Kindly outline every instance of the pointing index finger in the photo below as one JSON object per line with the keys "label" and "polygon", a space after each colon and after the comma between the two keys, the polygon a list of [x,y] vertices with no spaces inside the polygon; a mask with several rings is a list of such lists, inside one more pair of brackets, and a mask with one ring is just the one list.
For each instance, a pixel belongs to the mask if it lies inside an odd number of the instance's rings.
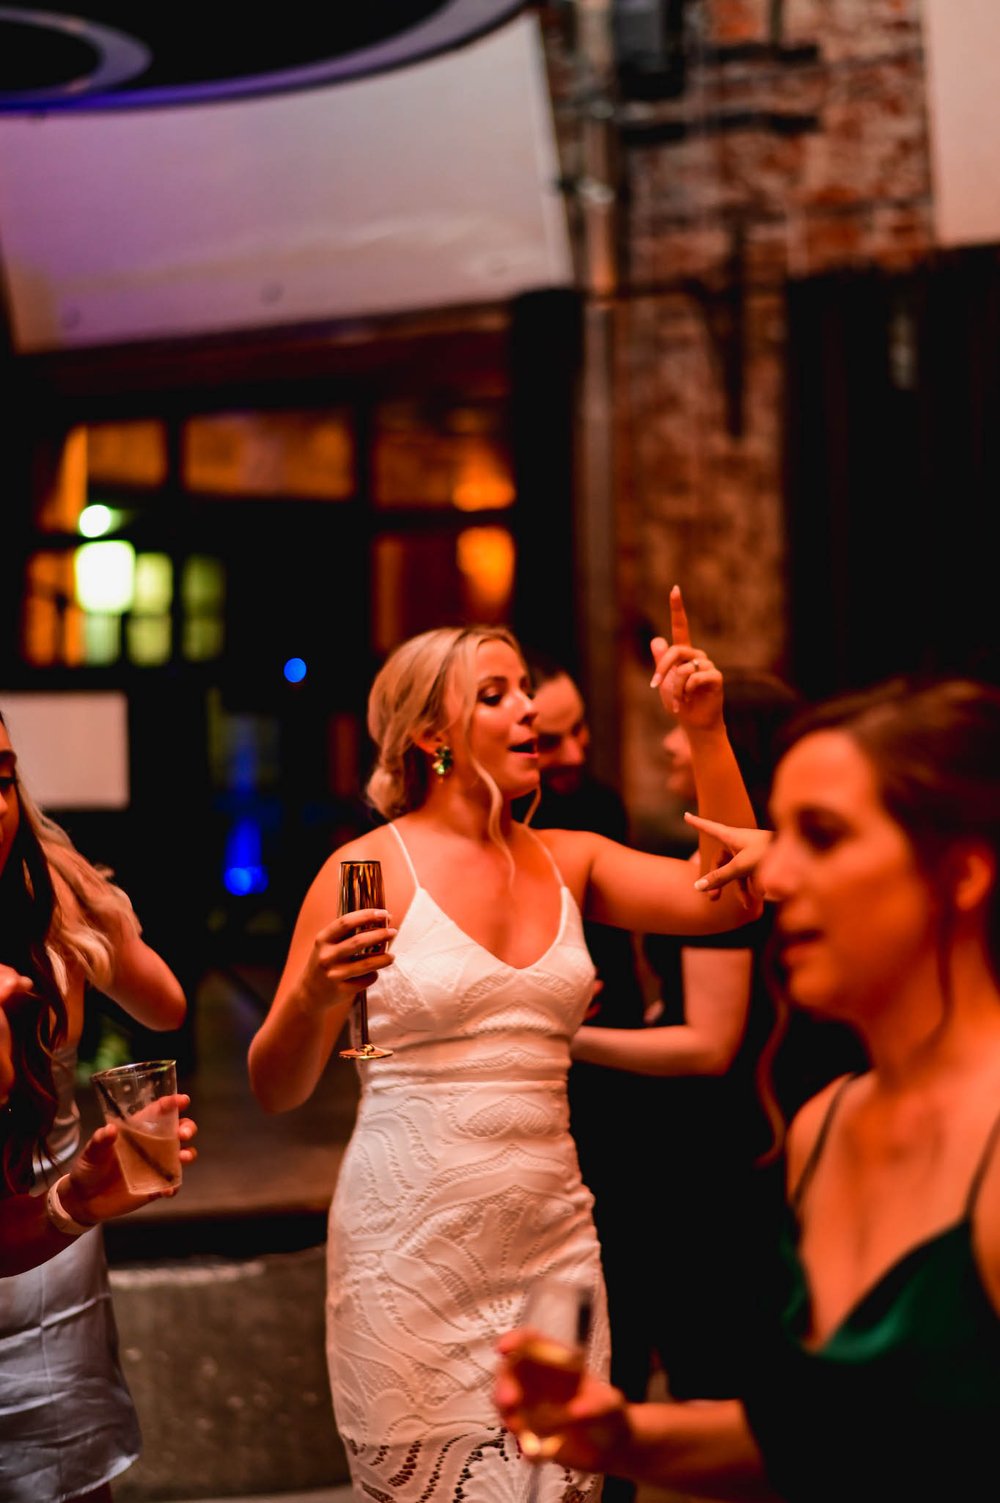
{"label": "pointing index finger", "polygon": [[671,637],[674,644],[691,645],[691,639],[689,625],[680,587],[675,584],[670,591]]}
{"label": "pointing index finger", "polygon": [[705,833],[719,840],[725,844],[732,835],[732,827],[706,818],[686,810],[683,816],[685,821],[701,832]]}

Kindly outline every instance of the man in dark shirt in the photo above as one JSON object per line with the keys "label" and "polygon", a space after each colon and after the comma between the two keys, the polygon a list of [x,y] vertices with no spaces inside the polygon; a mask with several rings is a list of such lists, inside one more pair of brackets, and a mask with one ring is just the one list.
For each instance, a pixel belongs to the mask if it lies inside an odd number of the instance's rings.
{"label": "man in dark shirt", "polygon": [[[601,1244],[612,1338],[612,1380],[636,1401],[645,1397],[648,1377],[648,1337],[643,1292],[652,1273],[653,1244],[648,1224],[649,1186],[641,1184],[646,1128],[644,1110],[649,1083],[633,1074],[576,1061],[569,1071],[570,1124],[577,1148],[583,1180],[594,1196],[594,1218]],[[542,796],[530,823],[537,828],[587,829],[624,842],[629,832],[625,807],[617,791],[593,777],[586,764],[590,738],[583,698],[574,680],[562,666],[539,653],[528,652],[527,664],[535,696],[536,727]],[[643,1026],[644,1001],[631,933],[585,920],[584,933],[599,977],[589,1024],[618,1028]],[[635,1496],[635,1485],[622,1479],[605,1480],[603,1503],[626,1503]]]}

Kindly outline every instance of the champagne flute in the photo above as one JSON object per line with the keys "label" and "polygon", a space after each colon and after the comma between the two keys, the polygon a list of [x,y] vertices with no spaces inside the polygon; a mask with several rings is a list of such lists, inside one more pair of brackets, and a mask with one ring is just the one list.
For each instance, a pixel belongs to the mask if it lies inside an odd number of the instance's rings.
{"label": "champagne flute", "polygon": [[[523,1430],[518,1437],[523,1455],[533,1463],[553,1456],[561,1444],[561,1434],[549,1427],[556,1414],[576,1393],[583,1375],[592,1310],[590,1289],[548,1274],[536,1280],[528,1290],[521,1323],[530,1333],[512,1361],[523,1396],[522,1408],[535,1419],[537,1428]],[[537,1496],[539,1473],[535,1467],[528,1495],[532,1501]]]}
{"label": "champagne flute", "polygon": [[[340,896],[340,914],[370,908],[385,908],[385,901],[380,861],[376,860],[341,861]],[[361,1041],[359,1049],[349,1048],[338,1051],[341,1058],[364,1060],[386,1057],[392,1054],[393,1050],[375,1047],[370,1041],[366,990],[362,989],[356,994],[355,1001],[359,1004]],[[386,942],[382,941],[357,951],[358,958],[382,953],[386,948]],[[360,930],[382,927],[378,920],[359,926]]]}

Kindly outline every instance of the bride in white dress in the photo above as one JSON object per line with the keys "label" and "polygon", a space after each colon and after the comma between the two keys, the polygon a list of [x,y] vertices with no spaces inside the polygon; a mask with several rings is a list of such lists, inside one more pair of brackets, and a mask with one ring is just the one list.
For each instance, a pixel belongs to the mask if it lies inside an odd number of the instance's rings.
{"label": "bride in white dress", "polygon": [[[520,648],[504,628],[468,627],[427,632],[396,649],[375,679],[369,702],[369,728],[379,754],[367,793],[388,822],[332,853],[305,896],[271,1010],[250,1046],[252,1088],[266,1111],[290,1110],[309,1098],[330,1056],[358,990],[368,985],[371,1039],[392,1048],[391,1056],[362,1064],[360,1106],[331,1207],[328,1241],[327,1347],[334,1406],[358,1498],[407,1503],[507,1503],[527,1497],[532,1468],[497,1420],[492,1398],[496,1336],[517,1325],[531,1280],[549,1272],[589,1285],[594,1303],[588,1362],[605,1372],[610,1352],[598,1244],[568,1125],[566,1094],[569,1042],[591,999],[595,973],[583,939],[581,914],[628,929],[683,933],[719,932],[752,918],[733,885],[715,902],[696,891],[689,862],[642,853],[589,832],[532,829],[512,819],[511,803],[538,787],[532,700]],[[691,734],[700,809],[721,822],[747,826],[754,818],[723,725],[721,675],[689,642],[679,591],[671,595],[673,646],[654,638],[654,685]],[[341,860],[381,862],[387,907],[338,915]],[[599,1496],[600,1479],[546,1465],[540,1473],[539,1503],[581,1503]],[[389,941],[388,953],[359,958],[359,950]]]}

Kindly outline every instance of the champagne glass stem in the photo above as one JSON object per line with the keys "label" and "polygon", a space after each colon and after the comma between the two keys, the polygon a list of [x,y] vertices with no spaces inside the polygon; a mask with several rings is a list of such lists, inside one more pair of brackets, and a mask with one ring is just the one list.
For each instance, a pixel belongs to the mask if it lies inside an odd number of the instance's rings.
{"label": "champagne glass stem", "polygon": [[367,991],[362,989],[357,995],[356,1000],[359,1007],[361,1047],[366,1049],[370,1047],[370,1042],[368,1018]]}
{"label": "champagne glass stem", "polygon": [[538,1503],[540,1484],[540,1474],[541,1470],[540,1465],[536,1464],[532,1466],[527,1492],[526,1503]]}

